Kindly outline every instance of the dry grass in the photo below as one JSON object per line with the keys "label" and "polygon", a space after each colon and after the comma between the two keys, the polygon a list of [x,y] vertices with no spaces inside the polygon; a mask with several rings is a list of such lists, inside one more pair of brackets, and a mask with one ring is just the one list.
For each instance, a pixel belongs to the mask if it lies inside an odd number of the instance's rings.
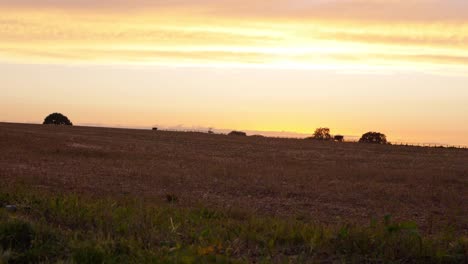
{"label": "dry grass", "polygon": [[237,208],[252,210],[260,214],[298,217],[333,224],[347,222],[366,224],[373,218],[380,219],[389,214],[399,221],[413,220],[427,233],[450,230],[464,234],[468,234],[468,150],[443,149],[322,142],[288,139],[237,137],[191,133],[76,127],[59,127],[0,123],[0,184],[10,186],[22,184],[63,193],[71,192],[97,196],[138,196],[157,203],[165,203],[168,195],[176,197],[178,205],[185,207],[200,205],[215,208]]}

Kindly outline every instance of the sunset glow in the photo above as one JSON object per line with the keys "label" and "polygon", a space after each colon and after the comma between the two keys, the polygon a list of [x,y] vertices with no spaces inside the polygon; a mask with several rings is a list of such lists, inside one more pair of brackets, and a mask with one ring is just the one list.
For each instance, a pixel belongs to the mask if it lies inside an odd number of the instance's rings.
{"label": "sunset glow", "polygon": [[262,67],[307,68],[352,67],[370,65],[385,67],[417,67],[421,70],[439,68],[460,68],[464,70],[468,61],[468,22],[410,22],[342,20],[331,20],[311,17],[292,19],[255,17],[241,20],[217,15],[206,16],[201,12],[193,12],[172,10],[136,11],[132,13],[106,13],[100,10],[86,11],[73,11],[14,9],[3,8],[0,32],[2,40],[0,46],[2,57],[12,61],[49,63],[47,62],[139,63],[166,65],[253,66]]}
{"label": "sunset glow", "polygon": [[[0,60],[2,96],[0,100],[1,121],[27,122],[40,119],[52,109],[69,113],[77,123],[133,126],[176,125],[239,129],[311,133],[315,127],[330,126],[334,131],[349,135],[359,135],[368,130],[379,129],[388,134],[389,138],[412,141],[468,144],[468,140],[460,135],[468,135],[468,13],[468,2],[463,0],[410,0],[406,1],[336,0],[300,1],[267,0],[175,1],[115,0],[98,3],[88,0],[66,1],[0,0]],[[72,104],[62,104],[71,95],[75,95]],[[31,110],[22,109],[26,103]]]}

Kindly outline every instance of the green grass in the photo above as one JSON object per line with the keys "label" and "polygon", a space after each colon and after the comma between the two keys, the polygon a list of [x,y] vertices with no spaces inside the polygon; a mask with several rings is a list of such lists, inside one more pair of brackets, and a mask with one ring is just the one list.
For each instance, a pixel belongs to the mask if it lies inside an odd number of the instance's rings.
{"label": "green grass", "polygon": [[[137,199],[94,199],[72,195],[60,195],[23,190],[0,190],[0,263],[186,263],[271,263],[318,263],[327,262],[350,263],[460,263],[467,262],[468,238],[448,232],[430,236],[422,236],[413,222],[395,223],[389,216],[379,221],[373,221],[367,226],[324,226],[295,219],[282,219],[270,217],[261,217],[245,212],[231,210],[217,211],[205,208],[178,208],[176,201],[160,207]],[[6,204],[14,204],[18,206],[16,213],[4,209]]]}

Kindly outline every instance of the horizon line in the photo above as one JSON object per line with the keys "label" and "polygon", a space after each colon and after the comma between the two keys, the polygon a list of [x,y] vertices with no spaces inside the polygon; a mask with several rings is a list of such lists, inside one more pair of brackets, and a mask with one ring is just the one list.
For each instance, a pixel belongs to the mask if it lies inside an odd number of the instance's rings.
{"label": "horizon line", "polygon": [[[220,128],[197,126],[192,126],[192,127],[180,125],[181,126],[160,126],[156,125],[150,126],[136,126],[117,124],[107,124],[85,123],[78,123],[72,125],[78,127],[121,129],[138,130],[145,130],[151,131],[152,128],[157,127],[160,131],[188,133],[192,132],[195,133],[207,133],[210,129],[216,134],[221,135],[234,131],[241,131],[246,132],[249,136],[260,135],[269,138],[292,139],[304,139],[314,134],[313,132],[309,133],[296,132],[292,131],[269,131],[242,129]],[[390,141],[388,142],[392,144],[415,146],[428,147],[432,145],[435,147],[443,147],[468,148],[468,145],[462,144],[452,144],[436,142],[417,142],[407,141],[400,139],[396,140]],[[42,123],[33,121],[24,122],[2,121],[0,123],[9,124],[39,125],[43,125]],[[352,138],[356,139],[346,142],[357,142],[360,136],[354,135],[335,134],[338,135],[342,135],[346,138]],[[286,136],[281,136],[282,134]]]}

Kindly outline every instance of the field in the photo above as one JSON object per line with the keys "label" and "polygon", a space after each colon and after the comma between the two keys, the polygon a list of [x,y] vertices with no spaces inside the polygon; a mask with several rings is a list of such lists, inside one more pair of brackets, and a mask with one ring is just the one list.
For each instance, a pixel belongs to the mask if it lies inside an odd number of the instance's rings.
{"label": "field", "polygon": [[[288,261],[347,262],[377,262],[387,260],[406,262],[430,261],[462,262],[467,260],[468,210],[468,151],[463,149],[429,148],[324,142],[308,140],[226,136],[194,133],[79,127],[62,127],[0,123],[0,181],[3,204],[17,203],[22,206],[13,216],[3,209],[0,217],[5,225],[24,225],[40,234],[75,232],[75,238],[69,241],[69,254],[52,257],[36,256],[42,261],[66,258],[72,255],[79,259],[81,255],[105,258],[121,238],[134,259],[167,258],[167,262],[197,262],[196,256],[212,256],[219,262]],[[118,233],[122,219],[112,215],[114,206],[126,212],[123,217],[128,225],[162,229],[146,222],[158,223],[166,228],[144,242],[129,234],[128,226]],[[92,246],[82,248],[81,240],[89,240]],[[388,234],[398,230],[398,240]],[[0,225],[0,241],[6,248],[2,234]],[[139,228],[136,232],[143,236],[145,231]],[[415,252],[407,243],[419,247]],[[100,221],[109,224],[107,232],[105,224],[96,224]],[[112,242],[112,248],[102,241]],[[417,234],[417,243],[411,234]],[[93,252],[99,247],[102,252]]]}

